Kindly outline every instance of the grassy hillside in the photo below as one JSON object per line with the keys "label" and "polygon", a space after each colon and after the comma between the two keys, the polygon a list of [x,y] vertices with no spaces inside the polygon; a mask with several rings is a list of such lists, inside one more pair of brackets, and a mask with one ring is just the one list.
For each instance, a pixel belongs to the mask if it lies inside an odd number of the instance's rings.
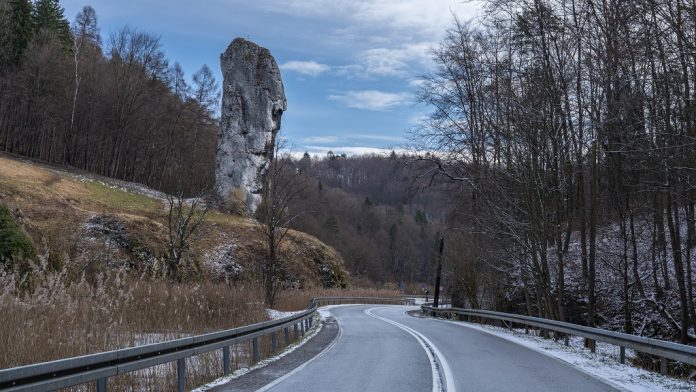
{"label": "grassy hillside", "polygon": [[[161,272],[168,237],[167,222],[167,203],[164,195],[140,185],[72,172],[6,155],[0,155],[0,203],[6,206],[13,218],[32,240],[38,253],[47,256],[51,267],[65,267],[76,273],[118,265],[126,265],[136,272],[156,275]],[[263,256],[264,243],[260,229],[253,220],[215,211],[210,214],[205,222],[193,236],[191,247],[191,257],[195,264],[190,277],[196,279],[234,281],[251,281]],[[288,285],[296,287],[334,287],[345,284],[346,273],[339,254],[312,236],[292,231],[281,249],[281,257],[286,268]]]}

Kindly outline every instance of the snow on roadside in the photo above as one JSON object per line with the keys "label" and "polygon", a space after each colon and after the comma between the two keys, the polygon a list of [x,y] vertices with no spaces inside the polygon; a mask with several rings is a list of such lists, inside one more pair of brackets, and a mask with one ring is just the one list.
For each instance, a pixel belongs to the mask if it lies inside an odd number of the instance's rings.
{"label": "snow on roadside", "polygon": [[291,316],[299,313],[303,311],[287,311],[289,312],[280,311],[273,309],[267,308],[266,311],[269,318],[273,320],[279,319]]}
{"label": "snow on roadside", "polygon": [[[511,332],[505,328],[445,320],[445,321],[491,334],[560,360],[564,361],[597,378],[609,381],[612,385],[620,387],[625,390],[635,392],[653,392],[696,391],[696,383],[663,376],[657,373],[628,365],[618,363],[619,346],[598,343],[597,352],[593,353],[583,347],[583,340],[580,336],[571,339],[570,346],[566,347],[561,341],[557,342],[552,339],[547,339],[536,336],[524,334],[522,329]],[[632,352],[626,349],[627,361],[631,356]]]}
{"label": "snow on roadside", "polygon": [[[212,382],[199,387],[190,392],[204,392],[214,387],[226,384],[254,370],[264,367],[273,362],[274,362],[291,353],[304,344],[319,333],[322,327],[322,323],[315,318],[312,326],[307,332],[303,338],[299,341],[290,345],[283,351],[273,357],[267,358],[250,367],[245,367],[238,369],[229,375],[218,379]],[[279,314],[289,313],[288,316],[298,312],[281,312],[273,310]],[[271,309],[266,309],[270,317],[276,319],[271,314]],[[324,318],[320,313],[320,318]],[[288,317],[286,315],[282,317]]]}

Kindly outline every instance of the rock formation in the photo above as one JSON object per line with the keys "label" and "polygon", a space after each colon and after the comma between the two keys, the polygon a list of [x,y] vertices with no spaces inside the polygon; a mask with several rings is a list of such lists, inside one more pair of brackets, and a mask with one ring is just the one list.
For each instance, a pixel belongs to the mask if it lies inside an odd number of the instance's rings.
{"label": "rock formation", "polygon": [[223,85],[223,94],[217,152],[216,179],[217,191],[224,205],[232,209],[240,209],[244,212],[253,213],[261,201],[265,176],[272,158],[276,134],[280,128],[282,114],[286,109],[287,103],[278,65],[268,49],[241,38],[235,38],[221,57],[221,67],[224,80]]}

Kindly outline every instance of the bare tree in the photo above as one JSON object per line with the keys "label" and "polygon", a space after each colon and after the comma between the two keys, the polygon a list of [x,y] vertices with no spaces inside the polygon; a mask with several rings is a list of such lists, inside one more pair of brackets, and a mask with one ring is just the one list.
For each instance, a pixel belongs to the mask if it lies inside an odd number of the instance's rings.
{"label": "bare tree", "polygon": [[293,167],[289,158],[280,155],[285,143],[280,137],[276,136],[265,181],[263,192],[263,199],[256,212],[256,216],[265,239],[266,251],[266,256],[261,266],[261,273],[265,296],[265,303],[270,307],[274,306],[277,293],[281,289],[286,274],[279,256],[279,250],[293,223],[296,219],[305,213],[305,211],[290,211],[290,204],[303,193],[305,187],[300,180],[301,173]]}
{"label": "bare tree", "polygon": [[99,43],[99,31],[97,25],[97,20],[96,11],[90,6],[85,6],[77,16],[73,25],[71,37],[72,41],[72,52],[74,68],[74,87],[69,125],[67,132],[63,139],[63,165],[70,161],[70,152],[68,151],[75,128],[75,119],[80,83],[82,79],[80,65],[83,55],[83,47],[88,45],[97,46]]}
{"label": "bare tree", "polygon": [[167,194],[166,198],[168,205],[168,266],[170,277],[179,282],[184,278],[183,273],[183,269],[188,266],[190,262],[187,258],[191,237],[194,233],[205,220],[213,204],[210,199],[210,192],[201,192],[195,197],[186,199],[181,191],[175,195]]}

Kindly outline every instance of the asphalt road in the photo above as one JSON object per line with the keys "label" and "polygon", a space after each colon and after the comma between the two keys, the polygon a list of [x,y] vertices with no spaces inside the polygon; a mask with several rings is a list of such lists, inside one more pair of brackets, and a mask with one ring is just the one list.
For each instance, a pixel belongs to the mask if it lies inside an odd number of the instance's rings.
{"label": "asphalt road", "polygon": [[340,325],[340,334],[335,342],[314,359],[259,390],[276,392],[289,391],[378,391],[382,392],[395,391],[503,391],[558,391],[569,392],[616,391],[613,387],[579,371],[566,363],[492,335],[456,324],[425,318],[415,318],[405,314],[407,307],[397,306],[360,305],[336,307],[330,310]]}

